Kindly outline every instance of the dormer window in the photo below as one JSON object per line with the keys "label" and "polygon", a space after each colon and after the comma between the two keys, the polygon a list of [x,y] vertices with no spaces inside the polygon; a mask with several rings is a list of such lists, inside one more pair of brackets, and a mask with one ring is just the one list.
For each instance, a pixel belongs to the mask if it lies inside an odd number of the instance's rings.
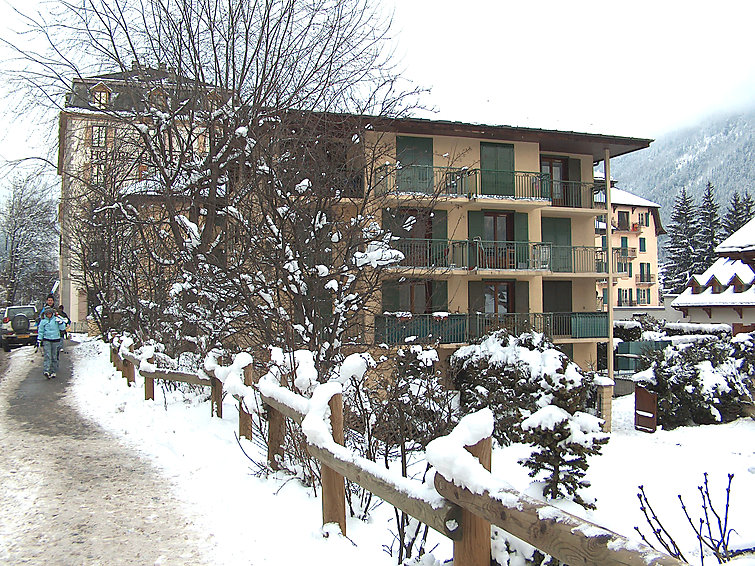
{"label": "dormer window", "polygon": [[94,106],[98,108],[105,108],[108,106],[110,99],[110,92],[105,89],[99,89],[92,92],[92,101]]}
{"label": "dormer window", "polygon": [[714,281],[711,287],[713,295],[714,294],[719,294],[723,292],[724,288],[718,281]]}
{"label": "dormer window", "polygon": [[693,282],[691,286],[692,294],[700,294],[702,291],[702,287],[698,284]]}

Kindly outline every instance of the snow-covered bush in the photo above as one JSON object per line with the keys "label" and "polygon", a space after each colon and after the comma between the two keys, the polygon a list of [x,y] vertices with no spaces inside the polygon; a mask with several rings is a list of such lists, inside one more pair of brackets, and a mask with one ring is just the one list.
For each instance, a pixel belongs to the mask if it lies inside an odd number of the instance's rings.
{"label": "snow-covered bush", "polygon": [[755,373],[755,356],[752,336],[747,335],[733,339],[711,340],[668,347],[662,352],[655,352],[650,356],[652,367],[635,375],[635,380],[650,391],[658,395],[658,423],[668,430],[684,425],[729,422],[743,415],[745,404],[752,402],[751,380]]}
{"label": "snow-covered bush", "polygon": [[614,327],[614,338],[620,339],[623,341],[635,341],[640,340],[643,328],[641,323],[638,321],[615,320],[613,325]]}
{"label": "snow-covered bush", "polygon": [[516,337],[501,329],[482,339],[480,343],[460,348],[451,358],[452,377],[461,394],[461,407],[464,414],[489,406],[496,418],[493,435],[500,444],[519,442],[529,443],[535,447],[530,457],[521,462],[530,469],[530,476],[543,479],[545,495],[552,498],[568,496],[581,505],[590,506],[576,491],[589,484],[583,479],[588,466],[587,456],[598,453],[608,438],[600,432],[600,419],[585,412],[588,396],[594,385],[593,376],[582,371],[540,333],[526,333]]}

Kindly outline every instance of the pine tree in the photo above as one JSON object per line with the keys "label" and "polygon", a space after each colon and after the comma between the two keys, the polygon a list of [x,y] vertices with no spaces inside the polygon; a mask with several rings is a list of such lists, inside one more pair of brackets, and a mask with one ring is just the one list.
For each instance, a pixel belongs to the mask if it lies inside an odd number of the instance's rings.
{"label": "pine tree", "polygon": [[696,207],[692,198],[683,187],[676,199],[670,222],[668,226],[668,241],[664,247],[667,253],[667,259],[664,265],[664,287],[666,291],[673,293],[682,293],[692,273],[695,257],[695,235],[698,228],[696,218]]}
{"label": "pine tree", "polygon": [[755,203],[749,193],[745,191],[743,197],[736,191],[732,196],[728,207],[722,221],[722,239],[726,238],[738,230],[752,218],[755,213]]}
{"label": "pine tree", "polygon": [[742,200],[738,192],[735,191],[732,195],[727,209],[722,220],[722,234],[725,239],[742,226],[741,222],[742,206]]}
{"label": "pine tree", "polygon": [[715,248],[721,240],[721,223],[718,204],[715,198],[714,186],[709,180],[703,192],[702,200],[697,216],[697,230],[695,234],[695,246],[694,262],[692,268],[692,273],[702,273],[716,260]]}

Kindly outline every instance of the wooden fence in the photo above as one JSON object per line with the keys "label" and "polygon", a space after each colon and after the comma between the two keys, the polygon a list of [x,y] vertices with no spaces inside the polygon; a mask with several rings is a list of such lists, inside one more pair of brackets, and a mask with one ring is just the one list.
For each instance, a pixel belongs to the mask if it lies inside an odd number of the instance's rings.
{"label": "wooden fence", "polygon": [[[452,540],[455,566],[489,566],[491,553],[490,526],[495,525],[544,552],[571,566],[681,566],[686,563],[509,488],[500,488],[474,493],[436,472],[435,489],[442,498],[433,500],[418,495],[427,489],[420,481],[402,477],[344,448],[343,402],[341,394],[334,394],[329,401],[332,442],[326,444],[307,442],[307,452],[321,463],[323,524],[337,523],[346,535],[345,477]],[[268,411],[268,465],[277,470],[282,457],[287,419],[301,425],[307,415],[300,407],[308,407],[309,400],[279,385],[260,383],[250,365],[244,368],[244,385],[254,387]],[[222,418],[223,383],[211,371],[208,378],[196,374],[156,369],[150,365],[138,372],[144,378],[146,399],[154,399],[154,379],[160,379],[211,387],[211,413]],[[133,384],[143,359],[122,348],[111,347],[111,361],[129,382]],[[467,448],[490,473],[492,439],[488,437]],[[251,417],[243,408],[243,399],[239,399],[239,435],[252,439]],[[491,476],[491,485],[500,483]]]}

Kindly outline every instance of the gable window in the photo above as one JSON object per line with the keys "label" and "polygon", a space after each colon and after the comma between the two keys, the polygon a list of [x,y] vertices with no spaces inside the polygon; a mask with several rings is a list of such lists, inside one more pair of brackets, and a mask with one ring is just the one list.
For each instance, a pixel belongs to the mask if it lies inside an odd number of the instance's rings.
{"label": "gable window", "polygon": [[92,101],[94,105],[99,108],[106,108],[109,102],[110,94],[107,90],[101,89],[92,92]]}

